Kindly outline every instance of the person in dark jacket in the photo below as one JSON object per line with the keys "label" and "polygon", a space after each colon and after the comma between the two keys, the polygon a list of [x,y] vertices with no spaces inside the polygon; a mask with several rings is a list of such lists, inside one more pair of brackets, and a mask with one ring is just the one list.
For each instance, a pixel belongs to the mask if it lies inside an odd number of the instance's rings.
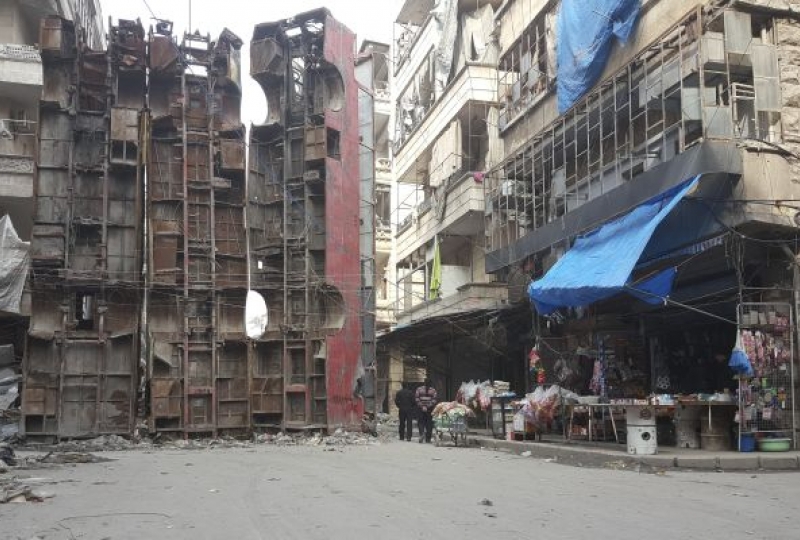
{"label": "person in dark jacket", "polygon": [[415,399],[414,392],[407,387],[403,387],[396,393],[394,401],[399,411],[399,434],[400,440],[410,441],[413,430],[413,419],[415,415]]}
{"label": "person in dark jacket", "polygon": [[438,398],[436,389],[431,386],[430,380],[426,379],[422,386],[418,387],[415,394],[415,400],[419,413],[418,421],[419,435],[419,442],[423,443],[423,437],[426,442],[431,443],[433,429],[432,420],[432,413]]}

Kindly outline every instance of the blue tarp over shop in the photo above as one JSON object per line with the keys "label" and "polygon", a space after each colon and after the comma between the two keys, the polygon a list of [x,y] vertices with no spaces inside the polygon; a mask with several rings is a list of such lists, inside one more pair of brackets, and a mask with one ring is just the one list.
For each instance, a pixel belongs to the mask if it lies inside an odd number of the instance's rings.
{"label": "blue tarp over shop", "polygon": [[609,58],[614,38],[625,44],[634,30],[640,11],[640,0],[563,0],[557,23],[557,88],[558,106],[560,113],[564,113],[588,91],[600,78]]}
{"label": "blue tarp over shop", "polygon": [[639,206],[630,212],[576,239],[574,245],[540,280],[532,282],[528,289],[529,297],[540,314],[548,315],[560,308],[586,306],[626,291],[640,299],[657,304],[670,293],[677,270],[670,268],[635,284],[631,279],[632,274],[657,228],[682,199],[695,189],[699,181],[699,176],[676,186]]}

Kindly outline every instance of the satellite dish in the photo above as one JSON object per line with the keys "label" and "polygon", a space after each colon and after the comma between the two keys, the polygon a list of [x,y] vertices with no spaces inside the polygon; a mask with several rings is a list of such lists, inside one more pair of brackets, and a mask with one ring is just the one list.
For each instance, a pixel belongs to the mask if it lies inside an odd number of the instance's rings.
{"label": "satellite dish", "polygon": [[251,290],[247,293],[245,312],[245,327],[246,335],[251,339],[260,339],[264,334],[268,324],[268,311],[265,300],[261,294]]}

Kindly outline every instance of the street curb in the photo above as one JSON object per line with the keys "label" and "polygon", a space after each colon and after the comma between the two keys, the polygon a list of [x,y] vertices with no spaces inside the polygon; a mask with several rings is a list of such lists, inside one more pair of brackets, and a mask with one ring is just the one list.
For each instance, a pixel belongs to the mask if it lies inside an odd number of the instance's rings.
{"label": "street curb", "polygon": [[517,454],[530,453],[530,457],[549,460],[567,466],[620,469],[654,472],[673,470],[730,471],[800,471],[800,457],[795,455],[779,455],[731,454],[719,456],[709,455],[674,455],[664,454],[648,456],[634,456],[621,452],[610,451],[603,449],[553,443],[523,442],[501,440],[484,437],[470,437],[470,445],[480,448]]}

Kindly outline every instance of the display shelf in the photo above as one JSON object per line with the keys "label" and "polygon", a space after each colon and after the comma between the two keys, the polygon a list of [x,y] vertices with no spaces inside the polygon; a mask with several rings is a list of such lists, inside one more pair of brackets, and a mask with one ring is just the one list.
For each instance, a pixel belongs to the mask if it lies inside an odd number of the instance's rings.
{"label": "display shelf", "polygon": [[749,303],[739,305],[739,329],[742,345],[753,367],[754,375],[748,378],[740,378],[737,421],[739,422],[740,442],[742,434],[782,434],[793,439],[796,447],[795,432],[794,393],[793,381],[794,347],[792,332],[793,318],[791,305],[778,303]]}

